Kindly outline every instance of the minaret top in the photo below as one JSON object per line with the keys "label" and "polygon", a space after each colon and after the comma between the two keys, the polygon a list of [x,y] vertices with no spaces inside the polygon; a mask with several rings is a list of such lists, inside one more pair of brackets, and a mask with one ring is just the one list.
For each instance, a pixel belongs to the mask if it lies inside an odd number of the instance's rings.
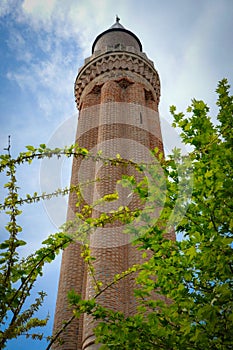
{"label": "minaret top", "polygon": [[120,19],[117,14],[116,16],[116,22],[108,29],[115,29],[113,28],[118,29],[116,28],[120,29],[118,28],[122,29],[125,29],[124,26],[119,23]]}
{"label": "minaret top", "polygon": [[120,22],[120,18],[116,14],[116,21],[110,28],[103,32],[98,35],[95,40],[92,47],[92,53],[93,53],[97,51],[103,51],[107,48],[105,47],[111,48],[115,48],[120,46],[121,45],[125,47],[129,46],[133,47],[136,51],[142,52],[142,46],[140,41],[136,35],[130,31],[126,29],[125,28]]}

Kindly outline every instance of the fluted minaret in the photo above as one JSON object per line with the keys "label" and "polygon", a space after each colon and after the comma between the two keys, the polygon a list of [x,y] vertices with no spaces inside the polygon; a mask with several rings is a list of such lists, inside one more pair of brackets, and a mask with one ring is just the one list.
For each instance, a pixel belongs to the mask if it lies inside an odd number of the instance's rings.
{"label": "fluted minaret", "polygon": [[[150,160],[150,149],[157,147],[163,151],[158,108],[160,93],[160,83],[158,74],[153,64],[142,51],[142,45],[136,35],[122,26],[117,16],[116,24],[96,37],[92,47],[92,54],[81,68],[75,82],[75,95],[79,116],[76,141],[81,147],[85,147],[94,154],[100,150],[103,156],[114,157],[119,153],[122,158],[132,160],[137,163]],[[111,281],[114,275],[141,261],[141,255],[130,243],[130,237],[122,233],[124,227],[119,223],[114,223],[98,230],[90,236],[90,243],[92,254],[95,258],[94,265],[97,277],[105,284]],[[115,167],[78,159],[73,159],[71,183],[76,184],[95,179],[100,177],[101,181],[92,182],[82,190],[83,200],[89,204],[106,194],[118,191],[120,196],[117,201],[97,206],[92,215],[97,216],[102,212],[107,212],[122,205],[134,208],[139,205],[138,199],[120,187],[116,187],[116,182],[124,172],[135,174],[134,169]],[[68,320],[72,314],[67,304],[67,292],[73,288],[86,299],[94,295],[92,278],[88,275],[83,261],[80,256],[81,244],[77,242],[68,247],[63,253],[55,316],[54,329],[59,329],[63,321]],[[92,317],[85,316],[71,323],[63,335],[64,344],[55,346],[54,349],[65,350],[90,350],[99,348],[94,342]],[[105,291],[98,299],[101,304],[115,310],[123,311],[127,315],[133,314],[137,308],[133,294],[133,276],[125,279]],[[75,194],[71,194],[69,199],[68,220],[73,219],[77,210]]]}

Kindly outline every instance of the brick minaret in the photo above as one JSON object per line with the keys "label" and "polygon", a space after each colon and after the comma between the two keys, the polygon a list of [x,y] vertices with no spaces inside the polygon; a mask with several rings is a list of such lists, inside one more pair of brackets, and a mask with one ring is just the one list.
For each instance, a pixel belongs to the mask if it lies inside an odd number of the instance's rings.
{"label": "brick minaret", "polygon": [[[117,17],[115,25],[97,36],[93,44],[91,57],[87,58],[84,65],[79,71],[75,84],[75,94],[79,115],[76,143],[94,153],[101,150],[103,156],[114,157],[119,153],[122,158],[132,160],[137,163],[150,160],[150,150],[156,147],[163,150],[158,109],[160,93],[160,80],[153,64],[142,51],[142,46],[137,36],[122,26]],[[90,243],[93,255],[96,259],[94,263],[97,278],[105,284],[111,281],[114,275],[141,261],[141,253],[131,246],[129,236],[122,233],[124,227],[119,223],[114,223],[96,231],[90,237]],[[59,329],[63,321],[68,320],[72,314],[67,303],[67,292],[72,289],[86,298],[94,295],[92,279],[88,274],[80,254],[81,250],[81,244],[77,242],[68,247],[63,253],[54,325],[54,329]],[[116,182],[125,172],[134,174],[134,169],[121,169],[120,167],[104,166],[101,162],[97,162],[74,159],[73,163],[71,183],[76,184],[97,178],[102,179],[83,188],[83,200],[89,204],[106,194],[116,192]],[[81,319],[71,323],[63,335],[64,344],[55,346],[54,349],[65,350],[91,350],[99,348],[94,344],[93,327],[93,322],[90,317],[85,315]],[[98,300],[101,304],[115,310],[123,311],[127,315],[133,314],[135,310],[135,301],[133,295],[133,278],[129,277],[109,289],[100,296]],[[108,212],[124,204],[134,209],[138,204],[138,199],[117,185],[119,199],[115,202],[98,205],[93,214],[97,216],[102,212]],[[75,194],[71,194],[69,199],[68,220],[73,219],[77,210]]]}

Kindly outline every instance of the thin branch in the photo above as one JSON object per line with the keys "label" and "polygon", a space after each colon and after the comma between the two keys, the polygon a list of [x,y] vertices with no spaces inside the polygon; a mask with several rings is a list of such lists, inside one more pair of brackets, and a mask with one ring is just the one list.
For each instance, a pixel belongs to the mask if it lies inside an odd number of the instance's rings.
{"label": "thin branch", "polygon": [[54,343],[58,338],[60,335],[67,327],[75,318],[77,316],[73,315],[69,320],[65,322],[65,323],[62,327],[55,335],[48,345],[45,350],[49,350]]}

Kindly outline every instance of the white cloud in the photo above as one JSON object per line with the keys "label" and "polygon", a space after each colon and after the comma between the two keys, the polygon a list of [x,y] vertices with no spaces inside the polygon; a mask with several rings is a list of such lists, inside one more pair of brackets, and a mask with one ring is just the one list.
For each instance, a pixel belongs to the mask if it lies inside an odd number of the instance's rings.
{"label": "white cloud", "polygon": [[[115,4],[113,14],[113,2],[106,0],[97,1],[91,0],[71,0],[67,1],[57,0],[24,0],[21,9],[21,14],[18,10],[18,21],[24,23],[37,33],[36,43],[39,49],[46,54],[45,58],[36,57],[22,33],[12,32],[12,38],[9,44],[14,47],[18,59],[30,63],[26,66],[8,74],[9,78],[14,79],[23,88],[28,88],[37,93],[40,106],[48,115],[53,109],[53,101],[62,106],[72,88],[77,70],[83,63],[83,58],[90,56],[91,46],[96,36],[102,31],[110,27],[114,20],[115,12],[121,17],[122,24],[137,34],[142,42],[144,48],[150,58],[157,63],[158,69],[162,82],[162,112],[167,113],[169,104],[174,103],[182,107],[187,105],[192,97],[205,97],[210,89],[214,89],[218,78],[221,78],[221,73],[216,72],[222,68],[219,64],[214,66],[215,61],[213,56],[218,56],[219,48],[216,48],[216,55],[213,49],[214,34],[222,28],[221,23],[227,10],[227,0],[220,3],[208,1],[197,6],[185,6],[186,2],[181,1],[178,7],[172,2],[158,6],[155,1],[150,1],[150,11],[147,10],[141,2],[120,0]],[[66,53],[63,48],[64,44],[72,42],[73,46],[69,46]],[[232,50],[228,56],[228,62],[232,56]],[[212,43],[212,51],[209,50]],[[173,15],[176,9],[176,16]]]}
{"label": "white cloud", "polygon": [[[44,112],[44,116],[48,116],[57,110],[64,111],[67,107],[67,113],[74,109],[69,106],[74,106],[73,99],[73,85],[78,69],[83,63],[83,58],[90,55],[91,47],[91,42],[94,40],[93,33],[98,34],[106,26],[102,24],[105,13],[109,11],[109,2],[105,1],[98,2],[94,1],[59,1],[55,0],[51,1],[23,0],[21,11],[17,11],[17,20],[20,25],[26,25],[29,29],[31,26],[32,32],[27,30],[22,32],[17,27],[12,30],[8,45],[20,62],[19,66],[8,72],[7,76],[11,81],[15,81],[22,90],[26,90],[33,94],[38,102],[39,108]],[[95,15],[99,13],[99,5],[104,14],[102,16]],[[99,30],[96,29],[97,25],[95,21],[99,22]]]}
{"label": "white cloud", "polygon": [[[8,43],[9,47],[14,51],[15,55],[20,62],[7,73],[7,78],[12,81],[16,82],[22,90],[34,95],[34,99],[38,101],[39,108],[43,111],[43,115],[48,117],[59,111],[61,113],[70,113],[73,109],[74,104],[72,104],[73,94],[73,84],[77,70],[76,64],[77,50],[69,48],[68,52],[64,49],[63,45],[68,43],[50,34],[43,36],[37,33],[37,40],[32,49],[31,40],[24,37],[20,32],[14,31],[12,37]],[[35,50],[37,44],[39,45]]]}
{"label": "white cloud", "polygon": [[[183,52],[184,54],[180,63],[176,86],[175,99],[179,101],[181,98],[190,96],[190,98],[204,99],[209,104],[213,104],[215,98],[215,94],[214,92],[219,79],[223,78],[222,74],[224,67],[224,60],[222,63],[215,61],[221,51],[222,42],[229,34],[222,29],[221,36],[216,35],[222,25],[221,22],[224,17],[224,6],[221,5],[225,2],[217,2],[215,6],[210,7],[208,3],[206,5],[202,10],[197,20],[193,26],[189,40]],[[228,50],[232,58],[233,58],[232,51]],[[186,105],[190,102],[187,100]],[[225,60],[227,63],[227,58]]]}
{"label": "white cloud", "polygon": [[[26,144],[48,143],[54,136],[56,127],[75,112],[73,85],[78,69],[83,63],[83,58],[90,56],[92,42],[99,33],[107,29],[114,23],[115,15],[119,15],[122,24],[138,36],[148,57],[154,61],[162,81],[162,97],[160,107],[162,117],[167,118],[170,104],[177,104],[179,110],[184,110],[192,97],[202,98],[208,102],[213,100],[214,90],[218,79],[232,72],[233,55],[231,41],[231,36],[233,23],[231,17],[233,3],[229,0],[216,1],[212,0],[201,1],[183,0],[176,2],[169,0],[162,2],[151,0],[144,1],[138,0],[51,0],[0,0],[0,10],[1,24],[4,20],[4,16],[11,13],[12,23],[8,21],[5,26],[7,33],[10,37],[7,43],[12,55],[17,58],[17,63],[8,67],[8,79],[17,84],[11,95],[2,95],[5,99],[9,98],[9,105],[15,105],[15,109],[2,111],[3,126],[0,131],[0,140],[2,148],[6,147],[8,131],[12,136],[12,153]],[[31,248],[36,246],[41,239],[54,229],[46,220],[43,208],[38,205],[35,212],[28,209],[25,213],[24,225],[27,232]],[[38,168],[30,168],[30,172],[24,167],[20,175],[20,183],[25,185],[27,192],[40,191]],[[162,120],[165,148],[173,141],[174,136],[170,134],[165,122]],[[64,132],[61,124],[59,128],[60,132],[55,142],[64,141]],[[53,289],[49,292],[54,296],[54,283],[50,282]],[[57,215],[61,221],[61,212],[56,208]],[[69,129],[74,132],[76,120]],[[67,163],[63,167],[67,171]],[[55,263],[56,272],[59,269]]]}
{"label": "white cloud", "polygon": [[127,13],[126,9],[128,5],[123,0],[119,0],[114,6],[114,13],[113,10],[113,5],[111,1],[105,0],[96,1],[94,0],[83,0],[79,1],[73,0],[66,1],[60,0],[24,0],[21,7],[21,12],[18,13],[18,21],[30,23],[31,27],[35,30],[38,31],[42,29],[48,32],[53,32],[55,36],[65,39],[71,38],[76,38],[77,43],[82,50],[84,56],[90,55],[90,44],[95,38],[94,36],[98,34],[112,25],[114,21],[115,12]]}
{"label": "white cloud", "polygon": [[43,20],[50,17],[54,9],[57,2],[57,0],[24,0],[22,4],[22,7],[25,12],[35,17],[37,17]]}
{"label": "white cloud", "polygon": [[12,10],[13,9],[17,6],[17,0],[1,0],[0,7],[0,17],[2,17],[10,13]]}
{"label": "white cloud", "polygon": [[31,65],[29,69],[25,68],[19,72],[9,72],[7,77],[18,84],[22,90],[27,90],[28,94],[30,93],[34,94],[35,100],[37,100],[39,107],[43,113],[44,118],[52,116],[54,119],[54,115],[60,108],[60,113],[64,115],[68,114],[71,110],[72,101],[67,100],[67,94],[70,98],[74,77],[72,73],[69,69],[61,69],[57,63],[52,64],[51,62],[43,62],[43,64]]}
{"label": "white cloud", "polygon": [[23,35],[19,30],[13,29],[11,30],[11,34],[7,42],[8,47],[11,49],[17,59],[17,60],[26,62],[27,63],[32,60],[32,55],[30,47],[28,46],[24,36]]}

